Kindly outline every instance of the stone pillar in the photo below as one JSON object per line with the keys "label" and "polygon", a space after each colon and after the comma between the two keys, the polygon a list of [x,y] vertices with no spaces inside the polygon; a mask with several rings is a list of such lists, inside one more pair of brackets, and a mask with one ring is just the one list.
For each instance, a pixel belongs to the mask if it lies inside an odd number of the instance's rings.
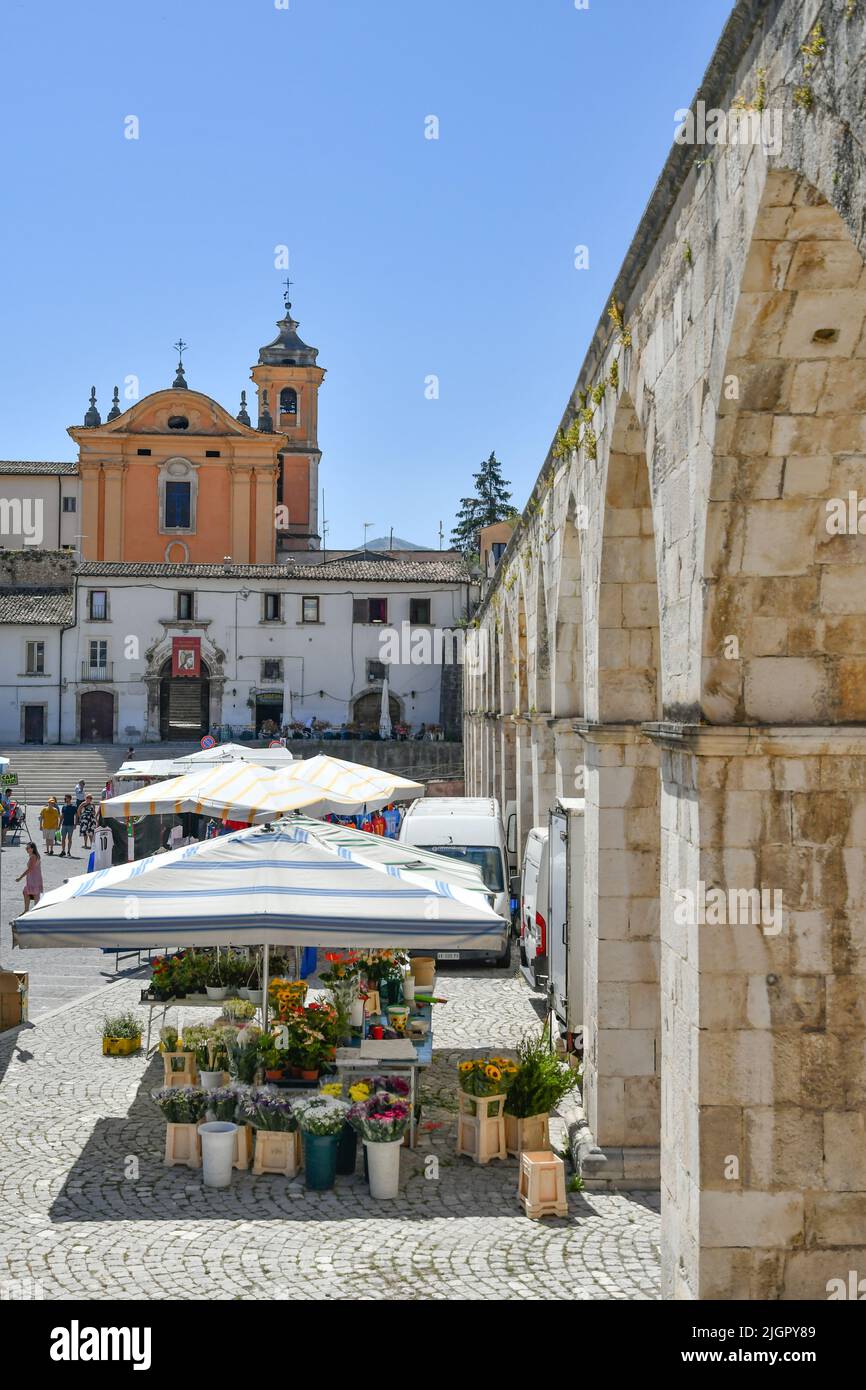
{"label": "stone pillar", "polygon": [[515,770],[517,813],[517,863],[518,871],[522,863],[524,849],[529,830],[533,824],[532,744],[530,724],[526,718],[516,715],[514,719],[515,737]]}
{"label": "stone pillar", "polygon": [[235,564],[244,564],[249,562],[251,480],[251,468],[235,463],[231,469],[231,531],[232,559]]}
{"label": "stone pillar", "polygon": [[255,531],[254,554],[250,557],[252,563],[269,564],[274,563],[276,552],[276,520],[275,509],[277,469],[257,467],[255,471]]}
{"label": "stone pillar", "polygon": [[591,1131],[607,1158],[596,1176],[614,1185],[651,1184],[658,1181],[660,1125],[659,872],[659,790],[658,751],[643,735],[639,724],[595,725],[580,721],[574,723],[585,744],[585,905],[584,1100]]}
{"label": "stone pillar", "polygon": [[104,477],[104,495],[103,558],[107,561],[118,561],[123,559],[123,476],[125,469],[125,463],[113,464],[105,463],[103,467]]}
{"label": "stone pillar", "polygon": [[866,728],[660,727],[665,841],[662,893],[662,998],[665,1058],[662,1149],[663,1296],[709,1299],[821,1299],[847,1285],[850,1270],[866,1275]]}
{"label": "stone pillar", "polygon": [[583,743],[578,733],[574,731],[574,720],[556,720],[552,723],[554,746],[555,784],[555,795],[557,799],[582,798],[584,793]]}
{"label": "stone pillar", "polygon": [[556,794],[556,772],[554,752],[554,738],[549,717],[536,716],[531,720],[531,743],[533,798],[533,825],[547,825],[549,812],[555,802]]}

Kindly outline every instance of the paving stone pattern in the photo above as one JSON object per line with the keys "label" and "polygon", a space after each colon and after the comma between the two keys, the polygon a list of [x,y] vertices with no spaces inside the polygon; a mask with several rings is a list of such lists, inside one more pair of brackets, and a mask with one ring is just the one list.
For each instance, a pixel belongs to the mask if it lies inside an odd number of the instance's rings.
{"label": "paving stone pattern", "polygon": [[[454,967],[439,980],[450,1001],[437,1010],[434,1062],[422,1081],[425,1129],[415,1153],[403,1150],[401,1196],[393,1203],[373,1201],[364,1180],[360,1155],[357,1176],[339,1178],[333,1193],[308,1193],[303,1180],[235,1173],[229,1190],[204,1189],[199,1171],[163,1167],[164,1124],[148,1093],[162,1081],[160,1059],[101,1057],[100,1022],[105,1010],[137,1004],[141,982],[121,981],[32,1027],[0,1040],[0,1109],[5,1140],[0,1157],[0,1203],[5,1214],[0,1243],[0,1298],[191,1299],[649,1299],[658,1297],[658,1204],[654,1194],[569,1194],[569,1217],[527,1220],[516,1199],[517,1161],[480,1166],[454,1154],[457,1059],[481,1050],[507,1051],[538,1018],[538,1001],[520,976]],[[438,1158],[438,1178],[424,1176],[431,1156]]]}

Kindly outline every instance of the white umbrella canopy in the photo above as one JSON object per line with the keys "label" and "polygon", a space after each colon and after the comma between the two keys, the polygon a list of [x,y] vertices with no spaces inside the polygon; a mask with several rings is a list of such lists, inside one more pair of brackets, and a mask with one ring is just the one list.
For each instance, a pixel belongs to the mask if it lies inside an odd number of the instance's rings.
{"label": "white umbrella canopy", "polygon": [[270,945],[500,951],[505,924],[481,894],[452,883],[454,862],[443,859],[442,879],[374,860],[343,845],[326,843],[318,831],[290,818],[273,825],[254,827],[140,861],[77,877],[51,892],[13,924],[13,941],[20,947],[179,946]]}
{"label": "white umbrella canopy", "polygon": [[372,810],[396,800],[409,800],[424,795],[424,784],[403,777],[389,770],[373,768],[320,753],[308,759],[297,760],[286,776],[296,777],[308,785],[320,787],[323,791],[347,798],[354,798]]}
{"label": "white umbrella canopy", "polygon": [[294,760],[292,752],[283,746],[260,748],[253,748],[245,745],[228,742],[223,744],[219,744],[190,755],[186,761],[197,767],[203,764],[215,764],[240,760],[268,768],[277,769],[290,765]]}
{"label": "white umbrella canopy", "polygon": [[282,746],[271,748],[251,748],[240,744],[226,743],[177,759],[133,760],[124,763],[115,775],[115,780],[136,780],[140,778],[173,777],[204,767],[233,762],[242,762],[274,770],[290,766],[294,759],[290,751]]}
{"label": "white umbrella canopy", "polygon": [[191,813],[250,823],[271,821],[291,810],[308,809],[311,813],[324,815],[332,811],[351,814],[358,803],[310,785],[297,778],[289,779],[287,772],[268,769],[244,762],[235,762],[222,766],[201,768],[153,785],[122,793],[101,802],[102,815],[124,817],[170,813],[178,814]]}
{"label": "white umbrella canopy", "polygon": [[453,885],[484,894],[489,900],[493,896],[487,888],[480,870],[476,865],[399,842],[390,838],[336,823],[327,822],[304,816],[293,817],[292,824],[304,827],[310,835],[323,843],[346,849],[386,866],[390,865],[438,879],[444,879]]}
{"label": "white umbrella canopy", "polygon": [[379,734],[382,739],[390,739],[392,736],[392,725],[390,715],[389,690],[389,684],[387,675],[383,681],[379,727]]}

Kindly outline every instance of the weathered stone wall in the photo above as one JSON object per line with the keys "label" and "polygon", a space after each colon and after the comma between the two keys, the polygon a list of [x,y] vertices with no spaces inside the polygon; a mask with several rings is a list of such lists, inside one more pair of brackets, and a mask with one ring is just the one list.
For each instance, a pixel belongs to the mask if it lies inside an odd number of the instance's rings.
{"label": "weathered stone wall", "polygon": [[[600,322],[548,458],[478,614],[490,659],[465,679],[467,787],[517,802],[520,840],[557,794],[573,794],[585,763],[587,838],[584,887],[586,1091],[591,1123],[617,1177],[646,1172],[654,1149],[662,1188],[664,1290],[669,1297],[826,1298],[826,1281],[866,1262],[866,634],[866,537],[857,530],[857,504],[866,479],[866,7],[835,0],[743,0],[736,5],[693,107],[738,109],[738,142],[675,144],[612,292],[615,313]],[[830,509],[854,492],[853,528],[828,530]],[[760,916],[761,892],[782,903],[780,918]]]}

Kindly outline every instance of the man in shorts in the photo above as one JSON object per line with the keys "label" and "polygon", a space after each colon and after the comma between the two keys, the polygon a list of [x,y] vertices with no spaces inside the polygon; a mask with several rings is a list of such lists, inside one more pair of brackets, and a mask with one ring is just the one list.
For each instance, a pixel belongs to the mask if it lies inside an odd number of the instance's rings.
{"label": "man in shorts", "polygon": [[61,825],[61,846],[60,857],[71,857],[72,838],[76,822],[77,809],[70,794],[65,794],[64,803],[60,809]]}

